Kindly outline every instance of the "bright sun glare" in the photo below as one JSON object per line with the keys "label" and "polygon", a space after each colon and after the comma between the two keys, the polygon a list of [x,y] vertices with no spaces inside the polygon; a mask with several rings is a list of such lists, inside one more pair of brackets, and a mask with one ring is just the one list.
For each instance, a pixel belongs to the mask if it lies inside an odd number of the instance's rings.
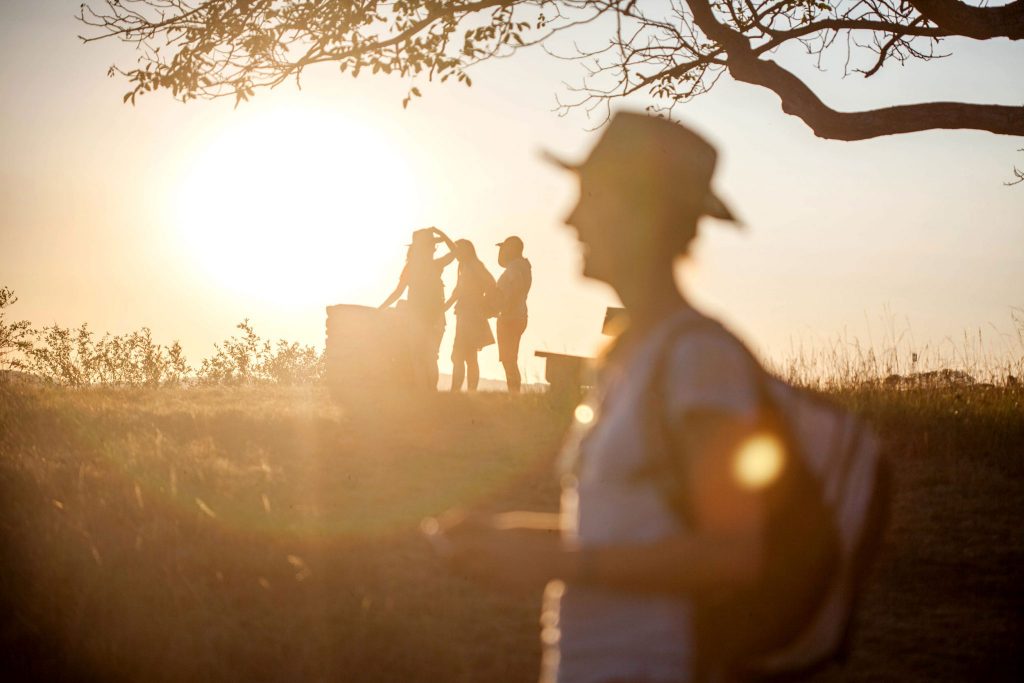
{"label": "bright sun glare", "polygon": [[742,443],[736,454],[733,464],[733,473],[740,484],[746,488],[753,490],[762,489],[775,482],[782,472],[785,462],[785,453],[783,444],[779,439],[770,434],[756,434]]}
{"label": "bright sun glare", "polygon": [[295,108],[282,110],[229,124],[200,151],[186,170],[179,191],[177,223],[197,261],[219,284],[245,295],[275,302],[373,303],[384,298],[397,273],[389,273],[412,229],[417,202],[416,187],[405,156],[387,136],[373,125],[317,110]]}

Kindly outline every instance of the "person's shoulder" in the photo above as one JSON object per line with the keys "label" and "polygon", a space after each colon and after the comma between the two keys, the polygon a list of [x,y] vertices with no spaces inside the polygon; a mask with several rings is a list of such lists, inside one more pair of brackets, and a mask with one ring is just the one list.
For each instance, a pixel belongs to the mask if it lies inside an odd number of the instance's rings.
{"label": "person's shoulder", "polygon": [[744,345],[733,333],[714,321],[706,320],[697,322],[691,330],[683,332],[669,339],[661,378],[655,380],[667,382],[666,392],[671,410],[677,413],[696,408],[708,408],[727,412],[746,413],[756,410],[758,399],[759,367]]}
{"label": "person's shoulder", "polygon": [[521,257],[512,263],[507,271],[512,273],[511,277],[517,280],[522,287],[527,287],[532,281],[532,268],[530,263],[525,257]]}
{"label": "person's shoulder", "polygon": [[732,332],[716,321],[701,315],[696,317],[687,329],[685,328],[678,333],[670,336],[668,341],[669,355],[673,365],[689,365],[693,364],[736,367],[744,370],[751,361],[750,355],[745,346]]}

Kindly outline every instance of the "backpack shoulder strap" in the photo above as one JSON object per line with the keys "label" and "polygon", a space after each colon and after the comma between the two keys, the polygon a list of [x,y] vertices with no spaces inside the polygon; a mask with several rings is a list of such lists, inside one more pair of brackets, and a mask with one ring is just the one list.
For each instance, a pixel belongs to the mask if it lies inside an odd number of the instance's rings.
{"label": "backpack shoulder strap", "polygon": [[759,407],[763,409],[772,409],[773,401],[769,386],[769,375],[746,345],[729,333],[721,323],[701,315],[697,315],[674,321],[659,343],[652,366],[647,395],[649,396],[648,411],[651,415],[657,417],[660,423],[659,431],[670,430],[667,420],[666,410],[667,404],[667,379],[670,375],[669,363],[676,342],[685,336],[703,331],[714,330],[731,339],[748,361],[748,366],[751,373]]}
{"label": "backpack shoulder strap", "polygon": [[[669,329],[659,332],[662,336],[654,353],[654,361],[651,366],[646,397],[644,427],[647,444],[654,455],[652,459],[657,478],[669,503],[683,522],[692,528],[695,518],[689,497],[686,467],[681,467],[677,459],[678,447],[667,413],[668,401],[667,391],[671,374],[669,365],[675,345],[683,337],[704,331],[716,331],[731,337],[720,323],[701,314],[683,316],[679,319],[665,323]],[[755,373],[754,381],[759,406],[764,406],[770,399],[766,374],[753,356],[740,341],[733,338],[751,360],[751,371]]]}

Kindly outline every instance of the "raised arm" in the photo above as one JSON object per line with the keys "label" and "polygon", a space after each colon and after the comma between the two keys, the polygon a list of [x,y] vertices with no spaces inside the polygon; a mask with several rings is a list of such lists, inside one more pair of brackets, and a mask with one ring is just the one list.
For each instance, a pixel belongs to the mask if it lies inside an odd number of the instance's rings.
{"label": "raised arm", "polygon": [[448,254],[445,255],[436,259],[435,262],[443,268],[449,266],[456,257],[456,245],[445,233],[438,228],[434,227],[432,230],[432,234],[446,245],[449,250]]}

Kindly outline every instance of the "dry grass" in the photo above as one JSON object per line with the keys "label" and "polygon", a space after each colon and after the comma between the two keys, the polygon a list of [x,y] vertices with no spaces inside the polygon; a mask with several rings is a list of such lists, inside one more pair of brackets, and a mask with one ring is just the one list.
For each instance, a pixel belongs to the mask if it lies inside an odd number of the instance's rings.
{"label": "dry grass", "polygon": [[[0,385],[0,535],[6,555],[0,576],[4,669],[9,678],[135,680],[533,681],[539,661],[536,595],[496,595],[444,572],[417,535],[418,519],[454,505],[554,509],[558,495],[550,464],[567,418],[539,396],[447,396],[411,405],[366,405],[346,412],[331,404],[320,389],[267,387],[224,389],[74,390]],[[838,398],[876,419],[893,443],[898,490],[891,532],[865,603],[863,623],[849,667],[824,674],[825,680],[1016,680],[1024,673],[1021,572],[1024,544],[1019,525],[1024,499],[1024,394],[1009,387],[935,391],[887,391],[877,387],[848,390]]]}
{"label": "dry grass", "polygon": [[970,377],[973,382],[1001,385],[1012,384],[1024,378],[1024,310],[1012,309],[1009,324],[1001,329],[994,324],[985,329],[965,330],[959,338],[947,338],[937,343],[919,344],[908,322],[900,326],[891,312],[886,311],[881,320],[880,336],[863,339],[846,334],[828,339],[793,341],[790,349],[781,355],[766,354],[765,360],[778,374],[795,383],[830,390],[862,386],[896,376],[911,377],[927,373],[955,373]]}

